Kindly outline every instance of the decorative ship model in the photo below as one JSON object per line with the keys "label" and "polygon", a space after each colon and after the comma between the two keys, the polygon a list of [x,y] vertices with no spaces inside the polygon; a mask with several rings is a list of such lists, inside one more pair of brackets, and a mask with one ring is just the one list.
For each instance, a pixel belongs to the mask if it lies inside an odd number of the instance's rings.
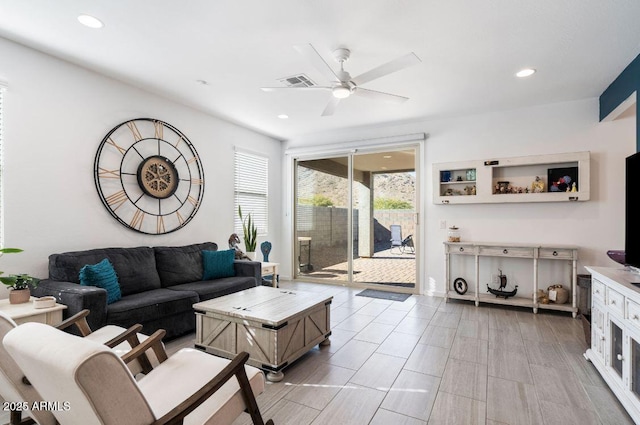
{"label": "decorative ship model", "polygon": [[504,297],[505,300],[516,295],[517,291],[518,285],[515,285],[515,288],[511,291],[502,290],[506,288],[507,282],[507,277],[502,272],[499,268],[499,276],[498,274],[499,282],[499,289],[493,289],[487,284],[488,293],[489,292],[497,297]]}

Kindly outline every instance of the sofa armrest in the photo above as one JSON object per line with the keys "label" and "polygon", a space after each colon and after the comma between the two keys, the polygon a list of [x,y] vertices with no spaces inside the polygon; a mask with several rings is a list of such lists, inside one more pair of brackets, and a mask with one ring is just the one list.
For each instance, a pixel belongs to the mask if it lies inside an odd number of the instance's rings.
{"label": "sofa armrest", "polygon": [[262,271],[260,262],[243,260],[235,260],[234,263],[235,276],[243,276],[254,277],[256,280],[256,286],[260,286],[262,281],[261,276]]}
{"label": "sofa armrest", "polygon": [[[55,281],[48,279],[40,281],[39,285],[31,291],[33,295],[37,297],[48,296],[54,296],[58,303],[66,305],[67,309],[64,312],[64,319],[76,314],[85,309],[90,311],[87,320],[89,326],[93,331],[106,325],[107,294],[105,289],[99,288],[92,286],[84,286],[71,282]],[[78,330],[74,327],[68,330],[70,333],[79,334]]]}

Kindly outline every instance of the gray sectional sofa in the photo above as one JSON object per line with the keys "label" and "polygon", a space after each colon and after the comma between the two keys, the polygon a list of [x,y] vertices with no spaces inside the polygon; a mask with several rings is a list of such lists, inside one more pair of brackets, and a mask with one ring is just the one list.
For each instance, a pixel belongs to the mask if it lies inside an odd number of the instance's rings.
{"label": "gray sectional sofa", "polygon": [[[59,303],[66,305],[65,318],[84,309],[89,309],[88,323],[93,330],[108,324],[129,327],[138,323],[143,324],[143,333],[150,334],[159,329],[166,329],[166,339],[170,339],[195,330],[195,319],[192,304],[254,287],[261,283],[261,266],[259,262],[243,261],[234,261],[235,276],[203,281],[202,250],[217,250],[217,243],[207,242],[179,247],[156,247],[110,248],[53,254],[49,256],[49,278],[41,281],[37,288],[32,289],[33,295],[38,297],[48,295],[55,296]],[[93,286],[80,286],[79,281],[79,271],[84,265],[97,263],[108,258],[117,273],[122,299],[107,305],[107,291]]]}

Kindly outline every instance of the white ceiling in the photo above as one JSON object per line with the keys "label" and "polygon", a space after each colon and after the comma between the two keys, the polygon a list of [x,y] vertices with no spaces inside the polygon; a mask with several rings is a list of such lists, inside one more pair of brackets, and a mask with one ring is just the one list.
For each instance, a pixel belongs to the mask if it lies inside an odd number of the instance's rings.
{"label": "white ceiling", "polygon": [[[71,0],[0,0],[0,35],[166,97],[284,140],[307,134],[391,122],[459,115],[597,97],[640,52],[640,0],[350,0],[346,1],[264,0],[119,0],[101,1]],[[276,85],[279,78],[304,73],[323,86],[326,80],[292,45],[311,43],[335,69],[331,51],[340,46],[351,49],[351,57],[344,67],[354,76],[413,51],[423,63],[365,84],[367,88],[411,97],[401,105],[352,96],[341,103],[334,116],[320,117],[331,95],[327,92],[262,92],[259,87]],[[91,14],[106,23],[103,29],[93,30],[80,25],[75,18],[82,13]],[[535,67],[539,72],[527,79],[515,79],[514,73],[524,67]],[[277,114],[288,114],[289,120],[278,119]],[[207,80],[208,85],[197,84],[196,80]]]}

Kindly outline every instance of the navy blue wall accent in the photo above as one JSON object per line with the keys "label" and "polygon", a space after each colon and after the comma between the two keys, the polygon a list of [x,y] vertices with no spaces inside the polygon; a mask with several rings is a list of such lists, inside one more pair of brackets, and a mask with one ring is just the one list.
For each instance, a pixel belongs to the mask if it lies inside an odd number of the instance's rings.
{"label": "navy blue wall accent", "polygon": [[[625,69],[610,85],[601,95],[599,99],[600,111],[600,122],[625,100],[635,91],[640,91],[640,55],[638,55]],[[640,108],[636,107],[636,151],[640,153]]]}

